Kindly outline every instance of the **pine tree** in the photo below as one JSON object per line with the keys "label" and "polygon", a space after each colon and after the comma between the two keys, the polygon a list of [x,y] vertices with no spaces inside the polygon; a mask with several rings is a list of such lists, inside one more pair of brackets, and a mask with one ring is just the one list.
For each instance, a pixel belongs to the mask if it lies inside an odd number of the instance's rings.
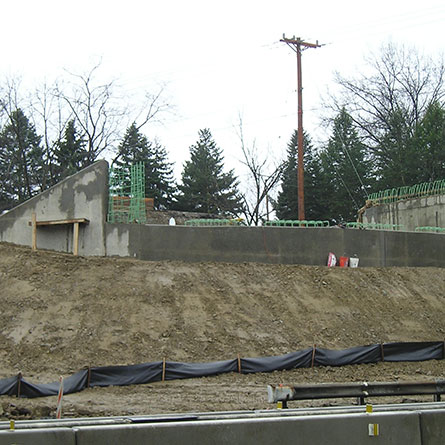
{"label": "pine tree", "polygon": [[0,134],[0,160],[1,194],[3,197],[4,207],[9,206],[25,201],[41,190],[46,175],[45,161],[42,148],[40,144],[41,138],[36,132],[34,127],[20,108],[9,115],[9,121],[5,126]]}
{"label": "pine tree", "polygon": [[[275,209],[278,219],[298,220],[298,132],[295,130],[288,145],[287,158],[282,176],[281,190],[278,195]],[[304,184],[305,206],[305,220],[318,220],[324,218],[324,210],[322,204],[322,195],[320,185],[321,176],[322,176],[319,159],[313,148],[312,143],[308,134],[303,133],[303,144]]]}
{"label": "pine tree", "polygon": [[129,166],[138,162],[143,162],[145,167],[145,196],[154,199],[154,208],[158,210],[162,210],[171,208],[174,201],[176,191],[176,187],[174,183],[172,164],[168,162],[168,158],[166,150],[157,141],[151,142],[140,132],[134,122],[127,130],[125,135],[118,149],[118,156],[113,165],[120,169],[127,169],[129,179]]}
{"label": "pine tree", "polygon": [[241,211],[242,207],[241,200],[237,188],[238,184],[233,170],[224,173],[224,162],[221,149],[217,147],[209,129],[204,129],[199,131],[199,139],[196,144],[190,147],[190,152],[191,160],[185,162],[182,174],[182,185],[179,186],[181,193],[178,199],[177,209],[188,211],[193,211],[214,214],[228,213],[236,215]]}
{"label": "pine tree", "polygon": [[366,148],[360,140],[351,118],[344,108],[334,120],[333,131],[326,148],[321,154],[322,167],[325,177],[329,182],[329,186],[324,191],[327,212],[331,219],[350,221],[355,221],[358,209],[364,204],[372,182],[373,173],[371,161],[366,156]]}
{"label": "pine tree", "polygon": [[412,138],[412,126],[407,120],[405,111],[399,108],[390,113],[387,118],[389,123],[389,128],[381,138],[379,143],[373,150],[375,156],[379,179],[379,188],[384,189],[401,186],[412,185],[412,180],[413,170],[415,171],[418,160],[414,148]]}
{"label": "pine tree", "polygon": [[55,152],[55,159],[56,163],[55,172],[55,178],[54,183],[59,181],[68,176],[72,175],[86,166],[87,159],[86,142],[79,134],[75,126],[75,120],[70,120],[67,124],[64,132],[63,139],[57,144]]}
{"label": "pine tree", "polygon": [[445,179],[445,109],[437,102],[433,102],[428,107],[425,114],[416,128],[412,143],[416,163],[410,174],[410,185],[417,183],[426,182]]}

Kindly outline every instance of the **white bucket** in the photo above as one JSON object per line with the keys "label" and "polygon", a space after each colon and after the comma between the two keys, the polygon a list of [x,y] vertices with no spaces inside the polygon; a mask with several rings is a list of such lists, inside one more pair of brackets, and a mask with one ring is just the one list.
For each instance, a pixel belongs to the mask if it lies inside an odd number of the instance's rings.
{"label": "white bucket", "polygon": [[349,258],[349,267],[353,268],[357,268],[359,263],[359,258],[354,257],[350,257],[352,258]]}

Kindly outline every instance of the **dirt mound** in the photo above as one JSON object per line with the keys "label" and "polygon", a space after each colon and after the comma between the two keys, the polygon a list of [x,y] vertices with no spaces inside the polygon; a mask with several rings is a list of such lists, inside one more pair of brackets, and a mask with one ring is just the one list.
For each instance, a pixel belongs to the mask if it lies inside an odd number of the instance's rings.
{"label": "dirt mound", "polygon": [[[239,354],[244,357],[276,355],[308,347],[315,343],[321,347],[342,348],[378,342],[403,341],[442,340],[445,336],[445,269],[431,268],[367,268],[349,269],[288,265],[165,262],[144,262],[130,259],[86,258],[51,252],[32,252],[27,248],[0,243],[0,339],[0,378],[8,377],[22,371],[26,379],[37,382],[47,382],[76,371],[85,366],[94,366],[141,363],[163,359],[183,361],[207,361],[234,358]],[[117,407],[111,414],[123,414]],[[170,386],[190,384],[169,382]],[[415,370],[423,368],[417,363]]]}

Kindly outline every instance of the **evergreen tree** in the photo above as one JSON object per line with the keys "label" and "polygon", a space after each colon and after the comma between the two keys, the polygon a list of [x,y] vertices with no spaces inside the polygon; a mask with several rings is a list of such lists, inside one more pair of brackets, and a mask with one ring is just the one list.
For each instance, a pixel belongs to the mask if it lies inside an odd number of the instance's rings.
{"label": "evergreen tree", "polygon": [[56,164],[55,171],[56,171],[54,184],[59,181],[68,176],[72,175],[86,166],[87,152],[85,148],[86,146],[86,142],[79,134],[75,126],[75,120],[70,120],[67,125],[64,132],[63,139],[57,144],[55,152],[55,158]]}
{"label": "evergreen tree", "polygon": [[40,144],[41,138],[36,132],[34,127],[20,108],[9,115],[9,121],[4,127],[0,135],[0,176],[2,180],[0,188],[4,207],[11,206],[24,201],[30,198],[42,188],[46,171],[42,148]]}
{"label": "evergreen tree", "polygon": [[366,148],[360,139],[349,114],[343,109],[334,120],[333,131],[326,148],[321,154],[322,166],[325,180],[329,180],[329,186],[324,188],[326,211],[330,218],[347,221],[355,221],[359,209],[365,202],[372,180],[373,174],[371,161],[366,156]]}
{"label": "evergreen tree", "polygon": [[242,207],[241,200],[237,188],[238,184],[233,170],[226,172],[223,171],[224,163],[221,149],[217,147],[209,129],[199,130],[199,139],[196,144],[190,147],[191,160],[185,162],[182,174],[182,185],[179,186],[181,193],[178,199],[177,209],[188,211],[192,211],[209,213],[214,214],[228,213],[236,215],[241,211]]}
{"label": "evergreen tree", "polygon": [[[324,214],[322,189],[320,185],[322,178],[322,174],[320,166],[320,160],[315,152],[308,134],[304,132],[303,137],[303,148],[304,180],[305,220],[318,220],[324,218]],[[276,214],[278,219],[283,219],[298,220],[298,132],[295,130],[288,145],[287,158],[283,171],[282,178],[281,190],[278,195],[275,207]]]}
{"label": "evergreen tree", "polygon": [[145,167],[145,196],[154,199],[154,207],[158,210],[171,208],[175,197],[176,189],[174,182],[173,175],[172,164],[168,162],[166,149],[156,142],[149,141],[146,136],[142,135],[134,122],[127,130],[125,135],[118,149],[118,156],[114,163],[114,166],[121,169],[127,169],[129,179],[129,166],[138,162],[143,162]]}
{"label": "evergreen tree", "polygon": [[417,183],[426,182],[445,179],[445,110],[438,102],[434,102],[429,105],[425,114],[416,129],[412,142],[413,150],[416,160],[415,167],[412,171],[410,185]]}
{"label": "evergreen tree", "polygon": [[378,145],[373,149],[378,171],[379,181],[379,188],[384,189],[401,186],[410,185],[413,179],[413,174],[417,167],[418,160],[414,147],[412,139],[412,126],[408,124],[405,111],[399,108],[390,113],[388,117],[389,128],[381,138]]}

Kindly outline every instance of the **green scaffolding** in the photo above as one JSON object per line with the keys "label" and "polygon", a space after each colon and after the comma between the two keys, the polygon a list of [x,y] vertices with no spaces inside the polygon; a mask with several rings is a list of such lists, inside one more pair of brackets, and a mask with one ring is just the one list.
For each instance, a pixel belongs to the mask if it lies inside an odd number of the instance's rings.
{"label": "green scaffolding", "polygon": [[146,223],[145,186],[145,168],[144,163],[140,162],[130,166],[121,166],[111,167],[109,171],[109,200],[107,221],[113,223],[138,223],[142,224]]}

